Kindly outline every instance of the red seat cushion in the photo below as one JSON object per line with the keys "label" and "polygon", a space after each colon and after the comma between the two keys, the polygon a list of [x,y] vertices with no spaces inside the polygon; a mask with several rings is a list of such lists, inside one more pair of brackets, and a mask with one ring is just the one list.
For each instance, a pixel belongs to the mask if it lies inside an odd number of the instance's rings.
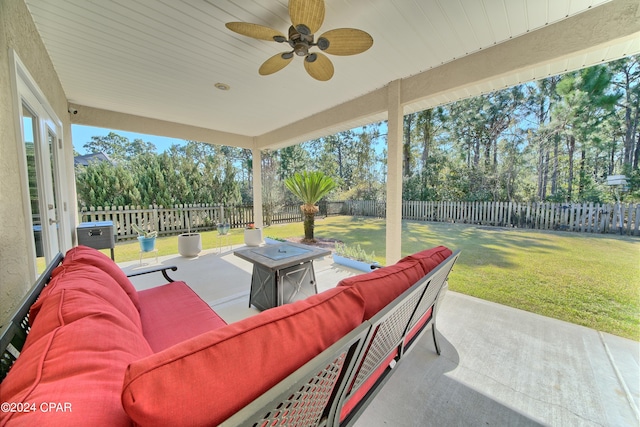
{"label": "red seat cushion", "polygon": [[404,258],[394,265],[378,269],[372,272],[343,279],[338,285],[339,287],[348,286],[356,287],[365,300],[365,319],[370,319],[382,309],[428,273],[451,254],[451,250],[443,246],[439,246],[428,250],[422,251]]}
{"label": "red seat cushion", "polygon": [[[60,289],[40,300],[40,312],[32,328],[22,352],[0,387],[0,402],[36,403],[35,411],[16,413],[0,412],[0,426],[10,420],[12,425],[24,426],[49,425],[82,426],[130,426],[131,422],[124,411],[120,398],[125,370],[129,363],[153,354],[139,327],[120,310],[100,296],[80,289]],[[49,402],[59,403],[63,405],[53,412],[39,405]]]}
{"label": "red seat cushion", "polygon": [[217,425],[242,408],[363,322],[363,300],[356,290],[342,287],[329,290],[301,301],[267,310],[257,315],[201,335],[146,358],[132,363],[126,372],[122,397],[124,408],[134,422],[140,425]]}
{"label": "red seat cushion", "polygon": [[226,322],[219,316],[184,282],[178,281],[139,292],[140,312],[143,333],[154,352],[158,352],[183,341],[212,330],[225,326]]}

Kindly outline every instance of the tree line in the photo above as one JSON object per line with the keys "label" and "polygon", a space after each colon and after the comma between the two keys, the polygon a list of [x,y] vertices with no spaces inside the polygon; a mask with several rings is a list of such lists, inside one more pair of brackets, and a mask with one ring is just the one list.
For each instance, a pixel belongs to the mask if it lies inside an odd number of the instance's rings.
{"label": "tree line", "polygon": [[237,173],[227,147],[188,141],[184,144],[174,144],[164,153],[157,153],[154,144],[138,139],[132,141],[111,131],[107,136],[93,137],[83,147],[90,153],[105,153],[111,161],[93,161],[86,166],[76,165],[76,178],[77,196],[80,207],[93,206],[147,206],[152,204],[165,206],[200,203],[219,204],[237,204],[241,202],[240,184],[236,178]]}
{"label": "tree line", "polygon": [[638,172],[638,159],[640,155],[640,140],[637,127],[639,114],[640,86],[639,56],[635,56],[518,86],[405,116],[404,121],[404,155],[405,199],[414,200],[598,202],[611,201],[613,194],[606,184],[606,177],[615,174],[627,175],[630,190],[622,194],[629,200],[639,200],[640,176]]}
{"label": "tree line", "polygon": [[[495,201],[612,202],[616,196],[630,202],[640,201],[640,137],[637,126],[640,113],[640,57],[634,56],[609,63],[513,87],[405,116],[403,134],[403,196],[404,200]],[[252,159],[250,150],[187,141],[173,146],[165,153],[157,153],[153,144],[137,139],[132,141],[111,132],[107,137],[94,137],[83,146],[89,152],[104,152],[112,160],[77,168],[76,177],[79,203],[86,206],[203,203],[252,203]],[[263,201],[267,210],[296,200],[284,187],[284,180],[299,172],[318,170],[333,178],[337,185],[328,197],[335,200],[384,200],[386,188],[386,122],[381,122],[262,154]],[[616,193],[606,185],[606,177],[615,174],[627,175],[628,188]]]}

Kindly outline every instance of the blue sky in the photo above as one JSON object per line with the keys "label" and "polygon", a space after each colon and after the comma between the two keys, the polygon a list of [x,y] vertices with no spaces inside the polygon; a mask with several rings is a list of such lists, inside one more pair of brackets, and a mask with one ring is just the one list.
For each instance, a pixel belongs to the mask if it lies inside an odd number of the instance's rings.
{"label": "blue sky", "polygon": [[[171,145],[176,144],[182,145],[185,141],[182,139],[178,139],[123,131],[80,125],[71,125],[73,145],[75,150],[81,155],[88,154],[83,147],[85,143],[90,142],[93,136],[107,136],[111,131],[132,141],[136,139],[141,139],[144,141],[153,143],[156,147],[156,151],[160,153],[168,150]],[[382,135],[386,135],[387,131],[387,126],[384,122],[380,124],[380,131]],[[384,144],[380,144],[380,140],[375,142],[375,148],[377,152],[383,149]],[[356,128],[355,131],[360,132],[361,128]]]}
{"label": "blue sky", "polygon": [[112,132],[127,138],[131,141],[135,139],[141,139],[144,141],[153,143],[156,146],[157,152],[165,152],[172,144],[183,144],[185,140],[135,133],[81,125],[72,125],[72,137],[74,149],[82,155],[87,153],[83,146],[87,142],[91,141],[91,137],[96,136],[105,136]]}

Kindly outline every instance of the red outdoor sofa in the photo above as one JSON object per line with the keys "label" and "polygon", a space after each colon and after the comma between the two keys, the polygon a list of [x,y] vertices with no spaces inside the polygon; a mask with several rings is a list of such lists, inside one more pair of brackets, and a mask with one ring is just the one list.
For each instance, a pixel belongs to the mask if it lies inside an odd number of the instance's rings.
{"label": "red outdoor sofa", "polygon": [[156,269],[170,281],[164,285],[137,292],[128,278],[112,260],[96,250],[80,246],[58,256],[25,299],[12,321],[1,328],[0,390],[0,426],[131,426],[193,426],[200,425],[253,426],[280,425],[313,426],[339,426],[352,424],[416,340],[431,323],[435,349],[439,353],[435,324],[435,305],[459,253],[442,246],[407,256],[396,264],[342,280],[336,287],[298,302],[266,310],[249,318],[228,325],[183,282],[171,281],[165,268]]}

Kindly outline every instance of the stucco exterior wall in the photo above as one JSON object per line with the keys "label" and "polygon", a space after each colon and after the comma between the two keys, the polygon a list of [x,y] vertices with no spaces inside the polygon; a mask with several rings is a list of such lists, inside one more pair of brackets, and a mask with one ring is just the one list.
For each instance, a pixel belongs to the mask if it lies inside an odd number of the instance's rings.
{"label": "stucco exterior wall", "polygon": [[[29,264],[29,254],[31,250],[31,235],[26,233],[27,215],[24,211],[24,186],[20,174],[20,164],[24,162],[19,150],[20,131],[15,109],[17,104],[12,83],[13,64],[9,52],[13,49],[35,80],[56,113],[63,123],[63,148],[65,159],[73,161],[70,125],[67,109],[67,100],[52,63],[38,34],[34,23],[23,0],[0,0],[0,317],[1,325],[33,283],[34,277],[33,269]],[[70,194],[75,194],[74,178],[71,174],[66,184]],[[73,205],[67,200],[68,206],[75,211],[75,200]]]}

